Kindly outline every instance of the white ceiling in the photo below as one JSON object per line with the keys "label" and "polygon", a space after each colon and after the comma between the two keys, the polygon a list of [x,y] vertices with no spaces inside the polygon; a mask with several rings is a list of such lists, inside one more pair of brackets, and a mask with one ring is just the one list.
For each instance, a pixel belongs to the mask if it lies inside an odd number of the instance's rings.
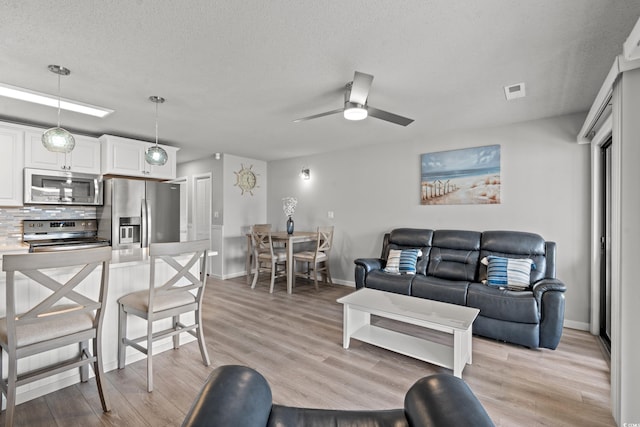
{"label": "white ceiling", "polygon": [[[326,0],[217,1],[207,0],[56,0],[0,0],[0,82],[53,94],[57,93],[57,77],[46,69],[50,63],[71,68],[71,76],[61,78],[62,96],[115,109],[115,113],[103,119],[62,111],[62,126],[76,132],[93,135],[107,133],[153,141],[155,105],[147,100],[150,95],[164,96],[168,101],[160,107],[160,142],[181,147],[178,162],[220,152],[266,160],[279,159],[382,143],[401,144],[451,129],[492,126],[587,110],[624,41],[640,15],[639,0]],[[359,122],[347,122],[339,114],[293,124],[292,119],[342,107],[344,85],[352,79],[355,70],[375,75],[368,102],[374,107],[415,119],[407,128],[372,118]],[[0,97],[0,119],[55,126],[56,110]],[[525,81],[528,97],[509,102],[505,101],[503,86]]]}

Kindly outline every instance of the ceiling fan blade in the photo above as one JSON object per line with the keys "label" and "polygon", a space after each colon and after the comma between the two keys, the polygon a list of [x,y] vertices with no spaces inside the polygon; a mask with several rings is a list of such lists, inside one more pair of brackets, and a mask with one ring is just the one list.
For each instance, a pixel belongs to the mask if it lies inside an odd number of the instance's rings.
{"label": "ceiling fan blade", "polygon": [[305,121],[330,115],[342,112],[344,111],[344,108],[339,108],[341,109],[338,109],[322,113],[297,119],[292,122],[298,122]]}
{"label": "ceiling fan blade", "polygon": [[373,117],[394,123],[399,125],[406,126],[413,122],[415,120],[401,116],[381,110],[368,106],[367,109],[369,115]]}
{"label": "ceiling fan blade", "polygon": [[365,105],[367,100],[369,91],[374,77],[371,75],[363,73],[356,71],[354,77],[349,98],[349,102]]}

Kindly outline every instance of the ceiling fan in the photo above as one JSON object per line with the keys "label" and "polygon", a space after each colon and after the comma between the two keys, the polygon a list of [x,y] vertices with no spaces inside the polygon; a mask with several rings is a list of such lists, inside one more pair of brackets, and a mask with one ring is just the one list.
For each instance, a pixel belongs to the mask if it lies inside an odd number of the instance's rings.
{"label": "ceiling fan", "polygon": [[368,116],[370,116],[406,127],[415,120],[371,107],[367,103],[369,92],[373,79],[373,75],[368,74],[355,71],[353,81],[346,84],[344,108],[334,110],[294,120],[294,122],[300,122],[338,113],[343,112],[345,119],[352,120],[360,120],[364,119]]}

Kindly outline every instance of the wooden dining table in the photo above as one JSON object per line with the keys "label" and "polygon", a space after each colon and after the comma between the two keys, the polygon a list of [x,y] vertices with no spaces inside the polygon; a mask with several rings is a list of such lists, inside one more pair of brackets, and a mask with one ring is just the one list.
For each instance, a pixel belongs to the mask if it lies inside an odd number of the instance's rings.
{"label": "wooden dining table", "polygon": [[[317,240],[318,233],[315,231],[296,231],[292,234],[289,234],[285,231],[277,231],[271,233],[272,243],[282,243],[285,245],[286,253],[286,268],[287,272],[286,276],[287,282],[287,293],[291,294],[292,292],[294,268],[293,257],[294,244],[298,243],[313,242]],[[249,283],[252,269],[253,247],[251,237],[251,233],[247,233],[247,256],[246,261],[247,283]]]}

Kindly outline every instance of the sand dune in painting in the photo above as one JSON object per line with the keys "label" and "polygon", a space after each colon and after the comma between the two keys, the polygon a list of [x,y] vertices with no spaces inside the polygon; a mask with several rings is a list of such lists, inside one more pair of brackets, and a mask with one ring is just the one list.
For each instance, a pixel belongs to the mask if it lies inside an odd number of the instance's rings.
{"label": "sand dune in painting", "polygon": [[443,190],[444,186],[442,183],[426,182],[422,182],[421,200],[421,204],[426,205],[465,204],[500,204],[500,189],[501,183],[499,174],[487,174],[489,175],[470,176],[450,179],[447,184],[447,190]]}

